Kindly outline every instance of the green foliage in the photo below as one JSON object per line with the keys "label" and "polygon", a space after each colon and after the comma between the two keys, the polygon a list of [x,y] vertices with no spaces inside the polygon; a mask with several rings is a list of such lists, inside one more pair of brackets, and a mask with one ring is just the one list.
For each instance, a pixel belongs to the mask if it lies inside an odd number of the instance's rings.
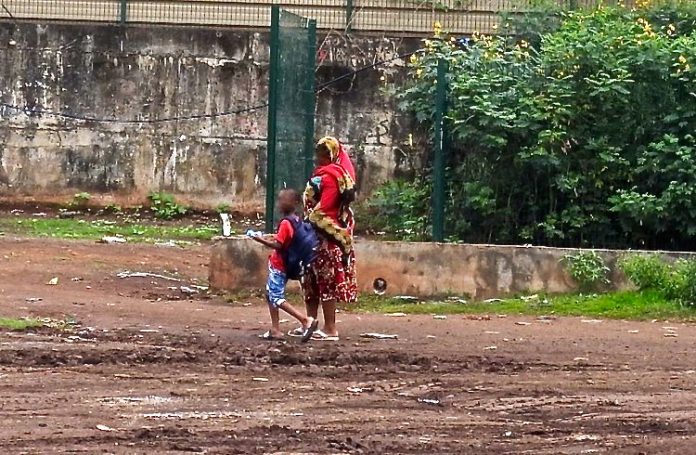
{"label": "green foliage", "polygon": [[665,298],[664,294],[654,291],[643,291],[639,292],[622,292],[603,294],[540,296],[533,300],[529,297],[504,299],[497,303],[468,303],[464,304],[438,301],[429,301],[414,303],[405,303],[401,300],[382,296],[361,295],[358,306],[348,308],[353,310],[384,313],[429,314],[486,314],[543,315],[597,317],[601,318],[646,320],[657,319],[669,319],[696,320],[696,312],[694,308],[681,305]]}
{"label": "green foliage", "polygon": [[23,331],[28,329],[40,327],[43,325],[41,321],[36,319],[28,318],[8,318],[0,317],[0,329],[5,329],[15,331]]}
{"label": "green foliage", "polygon": [[114,214],[118,214],[122,213],[122,208],[121,206],[114,203],[111,203],[104,207],[104,212]]}
{"label": "green foliage", "polygon": [[216,207],[216,211],[218,214],[229,213],[230,213],[231,209],[231,206],[227,203],[221,203]]}
{"label": "green foliage", "polygon": [[641,290],[663,290],[669,278],[670,269],[667,263],[665,263],[659,255],[655,254],[646,255],[644,254],[629,254],[619,259],[618,265],[621,270],[633,284]]}
{"label": "green foliage", "polygon": [[181,225],[177,226],[144,224],[121,220],[117,221],[96,220],[90,221],[78,219],[38,218],[29,218],[13,217],[11,218],[0,218],[0,230],[17,235],[28,236],[73,239],[97,240],[105,236],[119,236],[127,238],[129,242],[157,242],[173,240],[190,241],[206,241],[212,239],[218,232],[217,224],[203,225]]}
{"label": "green foliage", "polygon": [[595,289],[599,286],[609,284],[607,276],[609,269],[600,255],[593,251],[585,251],[564,256],[563,261],[570,275],[579,285],[581,290],[586,291]]}
{"label": "green foliage", "polygon": [[[432,126],[437,61],[446,58],[451,69],[448,79],[448,103],[449,149],[447,229],[454,238],[469,242],[522,243],[583,247],[635,247],[689,249],[696,246],[696,29],[696,7],[688,3],[670,2],[631,10],[611,7],[555,13],[558,26],[530,25],[539,29],[539,44],[524,39],[476,36],[468,47],[441,36],[426,41],[426,52],[411,59],[411,83],[398,94],[400,105],[426,127]],[[414,219],[428,215],[427,207],[413,213]],[[400,196],[393,206],[404,205]],[[388,204],[382,204],[383,211],[390,212]]]}
{"label": "green foliage", "polygon": [[659,291],[668,299],[690,306],[696,306],[696,259],[681,259],[672,264],[666,262],[657,255],[630,255],[620,259],[619,266],[633,284],[641,290],[652,290]]}
{"label": "green foliage", "polygon": [[428,210],[430,199],[431,185],[414,182],[406,182],[398,180],[384,184],[373,194],[368,204],[368,216],[360,218],[370,220],[369,225],[371,229],[388,232],[402,239],[413,241],[425,240],[428,232]]}
{"label": "green foliage", "polygon": [[72,200],[70,204],[71,207],[85,207],[90,200],[91,199],[91,195],[89,193],[85,192],[81,192],[74,195]]}
{"label": "green foliage", "polygon": [[151,203],[151,208],[157,218],[165,220],[168,220],[181,217],[187,213],[188,209],[184,206],[177,203],[173,195],[163,192],[154,192],[149,195],[149,199]]}

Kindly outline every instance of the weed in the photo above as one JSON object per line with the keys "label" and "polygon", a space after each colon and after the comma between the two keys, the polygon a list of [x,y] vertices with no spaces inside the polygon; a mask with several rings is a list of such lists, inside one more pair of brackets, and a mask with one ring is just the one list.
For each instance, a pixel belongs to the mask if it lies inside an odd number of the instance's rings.
{"label": "weed", "polygon": [[70,207],[79,208],[84,208],[91,199],[91,195],[86,192],[82,192],[74,195],[72,200],[69,205]]}
{"label": "weed", "polygon": [[603,258],[594,251],[583,251],[576,254],[571,254],[564,256],[563,261],[570,275],[578,284],[582,291],[587,291],[595,289],[599,286],[609,284],[607,276],[609,269],[605,264]]}
{"label": "weed", "polygon": [[163,192],[153,192],[148,197],[151,203],[151,208],[157,218],[165,220],[169,220],[183,216],[189,211],[186,207],[176,202],[175,197],[171,194]]}
{"label": "weed", "polygon": [[230,213],[231,209],[231,207],[229,204],[225,203],[221,203],[216,207],[216,211],[218,214],[229,213]]}

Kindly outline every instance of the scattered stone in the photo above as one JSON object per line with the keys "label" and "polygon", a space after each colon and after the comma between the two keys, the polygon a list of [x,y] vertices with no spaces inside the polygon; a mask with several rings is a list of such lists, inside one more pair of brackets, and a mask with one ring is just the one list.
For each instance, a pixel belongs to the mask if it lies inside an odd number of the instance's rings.
{"label": "scattered stone", "polygon": [[601,323],[603,321],[601,320],[594,319],[588,320],[589,319],[587,319],[581,320],[582,323],[595,324]]}
{"label": "scattered stone", "polygon": [[433,319],[438,320],[446,320],[447,318],[447,316],[445,315],[437,315],[433,316]]}
{"label": "scattered stone", "polygon": [[190,295],[198,294],[200,292],[199,291],[188,286],[181,286],[179,289],[183,294]]}
{"label": "scattered stone", "polygon": [[675,338],[679,336],[677,334],[672,332],[669,332],[664,334],[664,337],[675,337]]}
{"label": "scattered stone", "polygon": [[520,326],[527,326],[531,325],[531,323],[522,321],[519,321],[514,323],[517,325]]}
{"label": "scattered stone", "polygon": [[42,301],[44,299],[40,298],[33,297],[31,298],[27,298],[24,300],[28,303],[34,303]]}
{"label": "scattered stone", "polygon": [[629,330],[628,333],[633,334],[639,333],[639,330]]}
{"label": "scattered stone", "polygon": [[99,423],[96,427],[98,430],[107,432],[111,432],[116,431],[116,430],[108,426],[100,424]]}
{"label": "scattered stone", "polygon": [[493,345],[494,346],[488,346],[483,348],[483,350],[490,351],[497,350],[497,346]]}
{"label": "scattered stone", "polygon": [[440,406],[441,404],[440,400],[434,399],[430,399],[420,398],[419,397],[418,402],[425,404],[431,405]]}
{"label": "scattered stone", "polygon": [[489,299],[483,300],[483,303],[497,303],[502,302],[502,299],[494,298]]}
{"label": "scattered stone", "polygon": [[418,300],[418,298],[414,296],[402,295],[400,296],[395,296],[394,299],[409,301],[414,301]]}
{"label": "scattered stone", "polygon": [[80,213],[75,211],[64,211],[59,213],[59,218],[64,219],[74,218],[80,215]]}

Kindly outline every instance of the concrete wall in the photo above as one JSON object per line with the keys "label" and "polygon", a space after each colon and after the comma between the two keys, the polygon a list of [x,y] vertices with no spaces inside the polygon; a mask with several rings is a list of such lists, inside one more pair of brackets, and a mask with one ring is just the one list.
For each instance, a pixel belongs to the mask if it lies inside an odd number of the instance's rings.
{"label": "concrete wall", "polygon": [[[194,28],[93,26],[57,24],[0,24],[0,96],[3,103],[100,118],[134,119],[172,117],[224,111],[267,102],[268,35],[264,33]],[[82,191],[140,197],[155,189],[181,194],[194,203],[211,206],[223,201],[234,203],[262,203],[265,161],[266,109],[247,114],[200,120],[160,123],[102,123],[23,113],[0,107],[0,196],[30,195],[38,199]],[[410,126],[394,113],[393,101],[381,93],[384,82],[404,77],[405,60],[398,59],[373,71],[365,71],[319,93],[316,135],[334,133],[351,145],[362,175],[363,192],[397,173],[410,171],[418,159],[417,144],[409,146]],[[418,40],[347,37],[334,34],[319,37],[317,84],[356,68],[396,56],[419,45]]]}
{"label": "concrete wall", "polygon": [[[358,240],[356,250],[359,286],[363,292],[372,292],[374,279],[381,278],[387,281],[387,295],[409,295],[422,297],[444,295],[467,295],[477,300],[520,293],[535,292],[562,293],[576,291],[577,286],[566,272],[561,262],[564,256],[578,250],[536,247],[389,242]],[[217,239],[212,248],[210,267],[210,283],[213,288],[232,292],[253,289],[262,289],[265,285],[268,252],[255,242],[243,238]],[[598,250],[611,270],[610,278],[613,288],[618,289],[628,286],[625,277],[616,267],[616,260],[623,251]],[[696,257],[696,253],[663,253],[672,257]]]}

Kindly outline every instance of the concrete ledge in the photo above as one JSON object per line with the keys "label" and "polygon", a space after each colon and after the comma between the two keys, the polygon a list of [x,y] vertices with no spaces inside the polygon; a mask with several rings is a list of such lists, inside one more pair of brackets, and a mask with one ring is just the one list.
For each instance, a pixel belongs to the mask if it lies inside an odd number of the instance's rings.
{"label": "concrete ledge", "polygon": [[[392,242],[357,240],[356,252],[359,286],[363,292],[372,292],[374,279],[381,278],[387,281],[387,294],[394,295],[434,296],[451,294],[468,295],[477,299],[482,299],[526,292],[562,293],[575,291],[577,286],[567,273],[561,263],[563,256],[580,250],[542,247]],[[236,237],[215,240],[210,263],[210,286],[215,289],[233,292],[252,289],[261,289],[265,286],[268,250],[246,238]],[[616,261],[623,251],[595,250],[603,257],[611,270],[610,277],[613,288],[620,289],[628,286],[625,277],[616,267]],[[661,253],[670,258],[683,257],[696,257],[695,253]]]}

